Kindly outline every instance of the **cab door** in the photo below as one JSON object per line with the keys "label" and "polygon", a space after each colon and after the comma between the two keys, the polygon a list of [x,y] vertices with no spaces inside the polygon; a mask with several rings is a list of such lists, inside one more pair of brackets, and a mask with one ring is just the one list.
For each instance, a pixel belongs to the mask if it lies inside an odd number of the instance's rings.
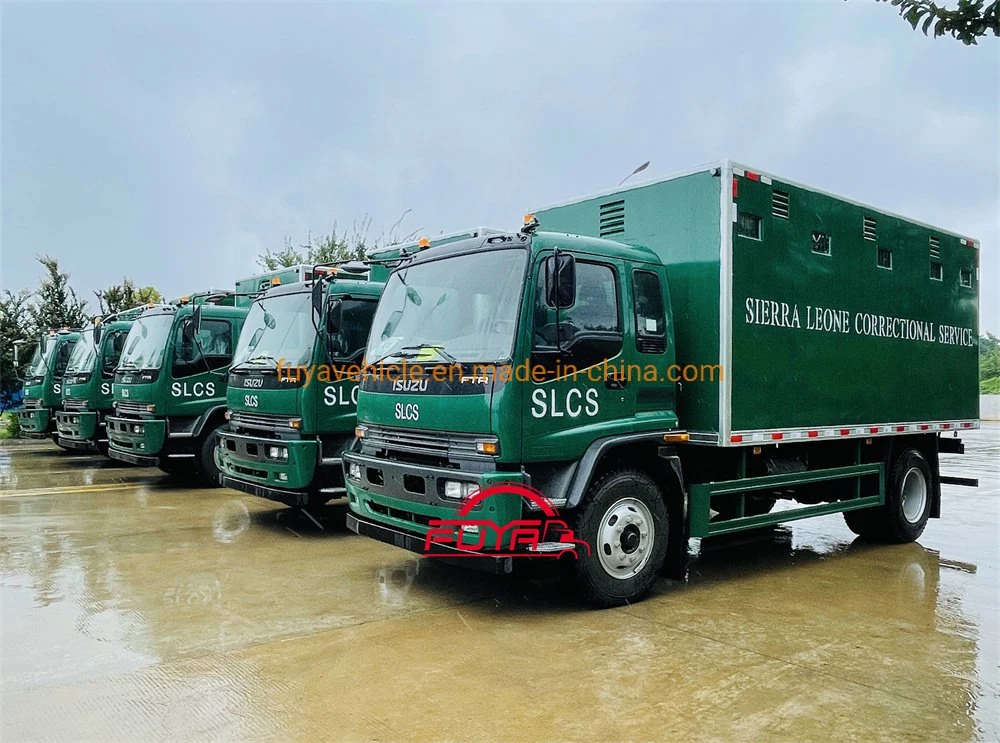
{"label": "cab door", "polygon": [[575,294],[571,305],[557,309],[547,300],[545,288],[545,257],[533,269],[531,308],[532,320],[529,360],[530,379],[525,383],[527,393],[523,426],[523,456],[525,461],[553,461],[578,458],[594,439],[626,431],[636,410],[635,385],[629,378],[629,367],[637,362],[625,297],[630,295],[627,268],[625,262],[578,254],[575,258]]}

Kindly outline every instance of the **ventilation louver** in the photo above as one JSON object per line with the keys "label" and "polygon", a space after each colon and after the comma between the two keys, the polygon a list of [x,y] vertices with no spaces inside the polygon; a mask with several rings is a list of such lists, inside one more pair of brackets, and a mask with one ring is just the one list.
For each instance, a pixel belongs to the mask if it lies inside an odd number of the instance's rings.
{"label": "ventilation louver", "polygon": [[776,190],[772,192],[772,215],[777,218],[785,219],[789,219],[789,194]]}
{"label": "ventilation louver", "polygon": [[599,209],[600,213],[599,222],[599,236],[603,238],[611,236],[623,234],[625,231],[625,204],[624,200],[618,200],[600,205]]}

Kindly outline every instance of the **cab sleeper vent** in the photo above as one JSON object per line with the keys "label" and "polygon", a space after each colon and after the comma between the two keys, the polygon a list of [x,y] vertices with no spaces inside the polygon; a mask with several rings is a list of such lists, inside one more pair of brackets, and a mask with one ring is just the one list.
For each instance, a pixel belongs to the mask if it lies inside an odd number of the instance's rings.
{"label": "cab sleeper vent", "polygon": [[930,257],[935,259],[940,258],[940,245],[939,238],[932,236],[929,238],[930,252]]}
{"label": "cab sleeper vent", "polygon": [[642,353],[657,354],[666,352],[666,338],[657,338],[639,337],[636,341],[636,348]]}
{"label": "cab sleeper vent", "polygon": [[877,237],[876,221],[874,217],[864,216],[863,219],[863,237],[865,240],[876,241]]}
{"label": "cab sleeper vent", "polygon": [[777,218],[789,219],[789,194],[776,190],[772,192],[772,215]]}
{"label": "cab sleeper vent", "polygon": [[625,204],[624,200],[618,200],[600,205],[599,210],[599,236],[603,238],[610,236],[622,234],[625,232]]}

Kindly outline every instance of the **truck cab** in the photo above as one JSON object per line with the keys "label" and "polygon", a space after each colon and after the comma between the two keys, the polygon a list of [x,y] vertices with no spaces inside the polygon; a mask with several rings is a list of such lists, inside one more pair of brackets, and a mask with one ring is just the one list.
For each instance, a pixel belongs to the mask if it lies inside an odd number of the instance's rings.
{"label": "truck cab", "polygon": [[65,448],[107,453],[106,415],[113,409],[113,387],[115,371],[133,320],[143,312],[143,308],[136,308],[108,316],[96,322],[93,327],[83,330],[68,362],[62,384],[63,409],[56,414],[59,445]]}
{"label": "truck cab", "polygon": [[[221,485],[292,506],[316,506],[343,495],[341,453],[353,439],[360,363],[383,282],[371,279],[369,266],[353,267],[315,267],[314,279],[287,284],[277,283],[254,300],[244,325],[229,374],[226,403],[228,423],[219,434],[216,458]],[[375,274],[386,270],[375,265]]]}
{"label": "truck cab", "polygon": [[[36,344],[33,356],[26,370],[23,391],[23,406],[17,413],[21,430],[25,437],[39,439],[51,438],[58,445],[58,433],[56,429],[56,413],[62,408],[62,379],[74,347],[80,336],[79,332],[66,329],[58,331],[53,330],[41,337]],[[19,344],[15,344],[15,368],[17,364],[16,355]]]}
{"label": "truck cab", "polygon": [[231,291],[180,299],[181,304],[163,304],[150,306],[135,320],[128,333],[114,379],[114,415],[107,416],[108,454],[113,459],[144,466],[155,466],[169,473],[195,473],[205,485],[216,486],[218,477],[214,459],[215,435],[224,423],[226,379],[240,331],[248,311],[245,306],[236,306],[237,299]]}

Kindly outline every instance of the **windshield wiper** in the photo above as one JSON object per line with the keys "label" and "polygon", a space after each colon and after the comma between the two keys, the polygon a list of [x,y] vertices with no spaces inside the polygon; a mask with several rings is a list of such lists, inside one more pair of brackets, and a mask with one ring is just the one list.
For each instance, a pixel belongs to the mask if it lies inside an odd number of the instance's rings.
{"label": "windshield wiper", "polygon": [[391,356],[408,360],[418,358],[423,350],[430,349],[436,352],[442,359],[450,364],[455,364],[459,363],[456,357],[444,350],[444,347],[436,344],[428,343],[423,344],[404,346],[396,350],[389,352],[381,357],[377,361],[372,362],[372,366],[376,365],[380,363]]}
{"label": "windshield wiper", "polygon": [[[271,355],[263,354],[248,359],[232,367],[231,371],[236,371],[245,368],[251,368],[266,373],[277,373],[278,365],[278,360]],[[259,362],[265,362],[265,364],[257,363]],[[267,362],[272,363],[265,365]]]}

